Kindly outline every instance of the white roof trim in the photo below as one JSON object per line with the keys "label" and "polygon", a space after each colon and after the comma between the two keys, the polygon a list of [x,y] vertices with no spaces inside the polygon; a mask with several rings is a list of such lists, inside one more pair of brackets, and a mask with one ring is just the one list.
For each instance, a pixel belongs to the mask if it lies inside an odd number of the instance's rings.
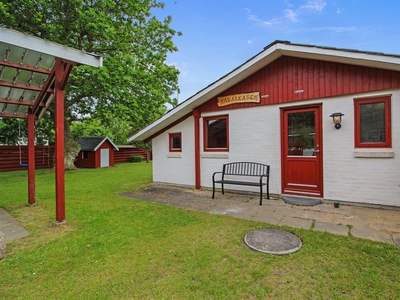
{"label": "white roof trim", "polygon": [[341,63],[361,66],[400,71],[400,56],[390,55],[352,50],[321,47],[305,45],[293,44],[285,42],[278,42],[267,48],[240,66],[191,97],[186,100],[154,122],[130,137],[127,141],[142,141],[150,137],[187,114],[200,105],[241,81],[262,68],[271,63],[283,55],[288,56]]}
{"label": "white roof trim", "polygon": [[20,47],[28,49],[47,54],[52,56],[61,58],[84,65],[95,67],[102,67],[102,57],[90,54],[65,46],[36,37],[21,33],[17,31],[4,28],[0,26],[0,41]]}
{"label": "white roof trim", "polygon": [[348,64],[369,67],[384,69],[395,71],[400,71],[400,57],[398,56],[381,54],[372,52],[365,52],[353,50],[330,48],[316,47],[304,45],[288,44],[277,44],[279,50],[281,51],[282,55],[303,58],[326,61]]}
{"label": "white roof trim", "polygon": [[119,149],[111,140],[111,139],[106,136],[94,149],[93,151],[97,151],[102,144],[107,140],[108,140],[113,147],[118,151],[119,151]]}

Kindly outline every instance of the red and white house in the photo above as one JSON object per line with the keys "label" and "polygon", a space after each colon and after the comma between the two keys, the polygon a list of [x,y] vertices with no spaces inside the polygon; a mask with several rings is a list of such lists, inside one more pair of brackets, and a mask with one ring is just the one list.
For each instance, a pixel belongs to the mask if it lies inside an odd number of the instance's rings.
{"label": "red and white house", "polygon": [[[270,190],[271,194],[304,196],[353,203],[400,206],[400,55],[396,55],[296,44],[288,42],[276,41],[246,62],[188,99],[142,130],[130,137],[130,141],[153,141],[153,182],[178,185],[211,188],[213,172],[221,170],[224,163],[239,161],[258,162],[271,165]],[[228,186],[232,189],[242,189],[237,186]],[[334,125],[336,118],[341,124]]]}

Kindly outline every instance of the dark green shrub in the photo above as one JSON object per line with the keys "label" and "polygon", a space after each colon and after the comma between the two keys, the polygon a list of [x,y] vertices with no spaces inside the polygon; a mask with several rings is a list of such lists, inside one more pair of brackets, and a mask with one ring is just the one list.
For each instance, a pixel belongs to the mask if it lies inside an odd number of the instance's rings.
{"label": "dark green shrub", "polygon": [[130,156],[130,162],[142,162],[143,158],[141,155],[134,155]]}

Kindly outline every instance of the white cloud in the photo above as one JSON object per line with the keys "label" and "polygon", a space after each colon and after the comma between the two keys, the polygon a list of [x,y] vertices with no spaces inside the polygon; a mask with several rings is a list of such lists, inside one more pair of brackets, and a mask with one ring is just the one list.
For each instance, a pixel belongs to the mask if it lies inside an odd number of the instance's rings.
{"label": "white cloud", "polygon": [[253,41],[252,40],[248,40],[247,43],[249,44],[253,44]]}
{"label": "white cloud", "polygon": [[327,3],[323,0],[308,0],[307,3],[301,6],[300,9],[310,10],[320,12],[323,10]]}
{"label": "white cloud", "polygon": [[293,22],[297,22],[298,21],[297,16],[298,16],[297,13],[296,13],[291,9],[285,9],[284,11],[285,15],[285,19],[286,18]]}
{"label": "white cloud", "polygon": [[312,29],[315,31],[329,31],[337,33],[343,33],[354,32],[358,30],[359,29],[355,26],[351,26],[349,27],[323,27]]}
{"label": "white cloud", "polygon": [[[293,23],[299,22],[301,15],[312,12],[320,12],[324,9],[327,4],[326,0],[308,0],[304,2],[306,3],[302,5],[297,9],[293,9],[294,6],[286,0],[285,0],[285,4],[288,8],[283,10],[283,16],[280,18],[275,18],[268,20],[264,20],[260,19],[257,15],[251,13],[251,9],[246,7],[245,12],[246,10],[248,20],[250,20],[257,23],[258,25],[266,27],[270,27],[274,25],[282,23],[282,19],[286,19]],[[338,8],[338,14],[340,11]]]}
{"label": "white cloud", "polygon": [[280,22],[280,19],[275,18],[268,21],[259,19],[257,15],[252,14],[250,9],[248,8],[244,9],[247,11],[247,16],[248,20],[249,20],[253,21],[262,26],[270,26],[281,23]]}

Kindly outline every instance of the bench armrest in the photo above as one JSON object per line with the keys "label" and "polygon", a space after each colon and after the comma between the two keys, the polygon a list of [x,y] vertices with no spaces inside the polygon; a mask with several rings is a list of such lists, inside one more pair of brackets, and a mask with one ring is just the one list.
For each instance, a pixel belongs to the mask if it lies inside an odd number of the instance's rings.
{"label": "bench armrest", "polygon": [[[215,175],[218,174],[223,174],[223,172],[214,172],[212,177],[213,183],[215,180]],[[221,177],[222,177],[222,176],[221,175]]]}
{"label": "bench armrest", "polygon": [[269,174],[264,174],[260,176],[260,184],[262,184],[263,180],[263,178],[266,178],[268,180],[266,181],[268,185],[269,181]]}

